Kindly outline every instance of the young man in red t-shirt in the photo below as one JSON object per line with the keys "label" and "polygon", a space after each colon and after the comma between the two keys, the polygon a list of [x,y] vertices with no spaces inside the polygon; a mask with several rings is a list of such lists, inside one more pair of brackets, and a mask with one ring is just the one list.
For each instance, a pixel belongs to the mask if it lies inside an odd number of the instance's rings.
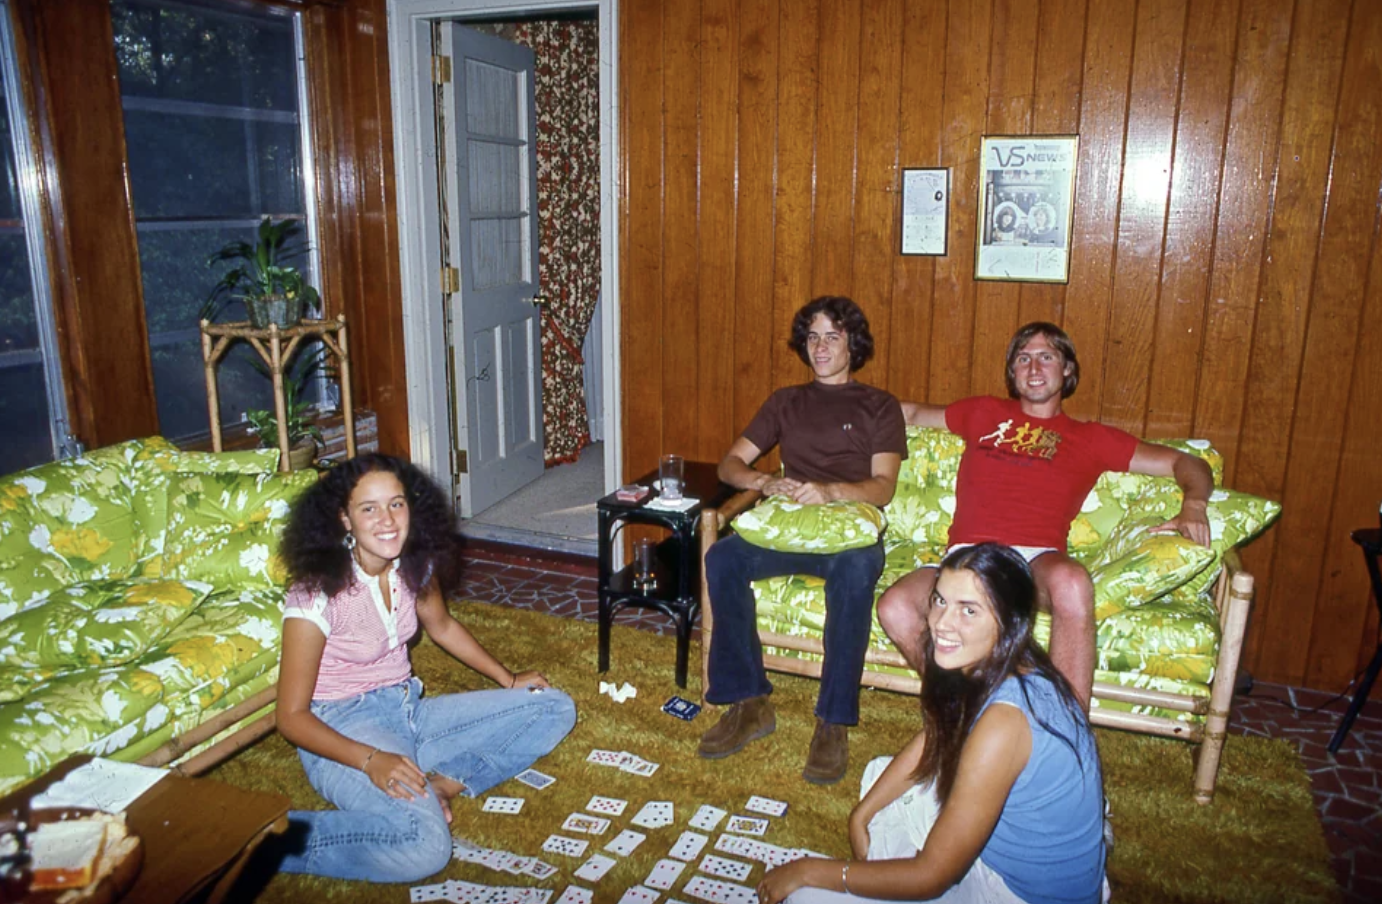
{"label": "young man in red t-shirt", "polygon": [[[1078,386],[1079,366],[1072,341],[1057,325],[1036,321],[1021,328],[1009,343],[1006,374],[1009,400],[978,396],[942,407],[902,403],[908,425],[946,428],[966,440],[956,486],[956,509],[949,535],[950,547],[993,541],[1014,547],[1028,559],[1036,579],[1042,607],[1052,613],[1050,655],[1087,706],[1092,689],[1095,658],[1094,590],[1086,569],[1067,554],[1067,534],[1083,502],[1102,472],[1110,470],[1174,478],[1185,496],[1179,514],[1153,530],[1178,532],[1203,546],[1211,539],[1205,507],[1213,487],[1211,470],[1202,460],[1169,447],[1143,442],[1119,429],[1075,420],[1062,413],[1062,403]],[[927,612],[937,576],[935,568],[922,568],[895,583],[878,601],[879,622],[913,668],[922,671]],[[936,638],[936,645],[961,643],[958,637]]]}
{"label": "young man in red t-shirt", "polygon": [[[872,354],[873,342],[864,313],[849,298],[826,296],[810,302],[795,314],[790,345],[814,373],[812,382],[778,389],[763,405],[718,466],[719,479],[731,485],[812,505],[838,500],[864,501],[882,507],[891,500],[906,447],[905,426],[899,401],[888,392],[853,380],[853,375]],[[714,543],[706,557],[706,579],[714,622],[709,654],[707,701],[730,707],[701,739],[698,755],[711,759],[725,758],[773,731],[776,724],[756,626],[756,604],[750,582],[775,575],[808,574],[825,579],[826,610],[822,680],[816,708],[817,724],[803,772],[805,780],[826,785],[839,780],[846,770],[848,755],[847,728],[857,722],[859,689],[872,619],[873,591],[884,564],[882,543],[830,554],[781,552],[752,545],[736,533]],[[778,477],[753,468],[754,461],[775,446],[779,447],[784,473]]]}

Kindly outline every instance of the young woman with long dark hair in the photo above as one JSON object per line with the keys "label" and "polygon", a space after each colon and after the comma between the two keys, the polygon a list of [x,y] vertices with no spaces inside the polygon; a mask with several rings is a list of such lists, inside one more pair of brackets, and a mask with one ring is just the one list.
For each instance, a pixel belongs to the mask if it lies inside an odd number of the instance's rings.
{"label": "young woman with long dark hair", "polygon": [[[575,724],[575,704],[537,671],[512,672],[491,655],[447,609],[442,590],[453,564],[450,507],[442,491],[412,464],[387,456],[367,453],[336,467],[299,499],[291,512],[281,548],[293,582],[285,602],[277,713],[279,732],[297,747],[310,783],[336,810],[290,812],[290,851],[281,865],[286,871],[382,882],[413,882],[440,871],[452,857],[450,798],[459,794],[474,797],[525,769],[565,737]],[[413,675],[407,646],[420,624],[436,644],[464,664],[494,681],[500,689],[423,698],[421,681]]]}
{"label": "young woman with long dark hair", "polygon": [[806,859],[769,871],[757,889],[762,904],[825,902],[871,899],[1019,904],[1095,904],[1106,899],[1103,778],[1089,721],[1071,687],[1032,638],[1036,593],[1030,569],[1020,554],[999,544],[984,543],[951,551],[942,564],[928,611],[922,698],[923,729],[896,757],[874,760],[864,773],[863,796],[848,820],[854,860]]}

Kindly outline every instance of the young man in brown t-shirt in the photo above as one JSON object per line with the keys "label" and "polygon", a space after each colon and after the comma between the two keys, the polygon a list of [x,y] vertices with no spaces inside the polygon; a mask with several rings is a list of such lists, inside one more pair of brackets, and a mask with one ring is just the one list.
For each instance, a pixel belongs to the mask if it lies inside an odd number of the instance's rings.
{"label": "young man in brown t-shirt", "polygon": [[[906,447],[905,425],[899,401],[888,392],[853,381],[853,374],[871,357],[873,345],[866,318],[854,302],[844,297],[821,297],[796,312],[789,344],[815,374],[812,382],[778,390],[766,402],[718,466],[719,479],[736,487],[787,497],[804,504],[820,504],[836,500],[864,501],[882,507],[891,500]],[[802,777],[819,784],[838,782],[847,767],[847,726],[857,723],[859,686],[872,619],[873,589],[885,563],[881,540],[870,547],[829,554],[785,553],[754,546],[735,534],[712,545],[706,560],[707,583],[715,624],[709,656],[708,702],[731,706],[701,739],[699,755],[713,759],[728,756],[775,730],[775,719],[757,631],[752,581],[778,575],[811,574],[826,580],[825,658],[816,712],[817,724]],[[775,445],[780,448],[784,474],[779,478],[752,468],[752,464]]]}

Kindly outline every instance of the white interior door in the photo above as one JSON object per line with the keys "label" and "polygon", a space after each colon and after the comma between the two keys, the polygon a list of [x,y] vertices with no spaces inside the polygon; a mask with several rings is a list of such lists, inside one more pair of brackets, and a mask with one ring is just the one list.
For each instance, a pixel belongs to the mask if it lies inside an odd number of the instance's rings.
{"label": "white interior door", "polygon": [[461,516],[472,517],[541,476],[544,469],[539,291],[533,55],[529,49],[452,23],[453,103],[446,120],[456,167],[451,215],[450,248],[452,262],[460,270],[460,291],[450,296],[454,365],[457,440],[464,444],[466,467],[460,475]]}

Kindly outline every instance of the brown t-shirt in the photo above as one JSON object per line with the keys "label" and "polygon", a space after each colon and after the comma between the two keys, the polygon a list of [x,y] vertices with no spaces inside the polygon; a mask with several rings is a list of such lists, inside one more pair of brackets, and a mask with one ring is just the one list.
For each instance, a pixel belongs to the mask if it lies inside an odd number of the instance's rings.
{"label": "brown t-shirt", "polygon": [[899,401],[887,391],[853,381],[839,386],[815,382],[779,389],[765,402],[742,435],[764,452],[779,444],[786,477],[800,480],[830,482],[861,482],[872,477],[872,455],[879,453],[895,453],[907,458],[905,423]]}

